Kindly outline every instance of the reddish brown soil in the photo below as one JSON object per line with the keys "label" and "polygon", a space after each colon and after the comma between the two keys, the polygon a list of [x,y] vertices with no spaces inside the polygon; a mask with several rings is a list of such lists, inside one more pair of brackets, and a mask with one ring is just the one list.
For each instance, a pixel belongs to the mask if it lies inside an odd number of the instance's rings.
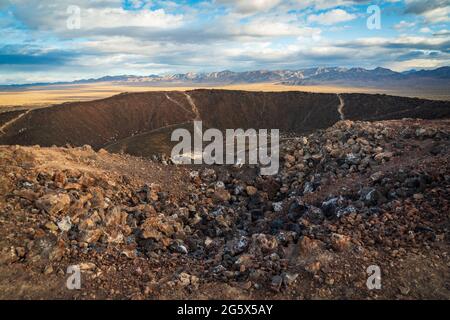
{"label": "reddish brown soil", "polygon": [[[411,197],[393,202],[392,211],[370,217],[347,216],[319,225],[311,225],[311,232],[320,245],[307,252],[301,251],[308,247],[294,241],[279,249],[284,252],[282,264],[289,273],[298,274],[297,281],[282,290],[271,290],[270,277],[241,281],[231,274],[230,278],[216,278],[209,272],[221,256],[201,261],[194,256],[166,252],[149,256],[127,257],[120,252],[127,248],[124,244],[107,247],[105,251],[84,251],[75,244],[66,248],[66,254],[59,260],[49,260],[32,255],[41,238],[54,241],[60,237],[48,233],[43,225],[48,217],[37,211],[29,211],[33,206],[32,202],[11,195],[26,181],[33,181],[36,177],[45,176],[45,190],[51,190],[55,174],[65,171],[94,177],[106,189],[117,190],[117,199],[125,199],[135,190],[144,184],[157,183],[175,204],[184,203],[194,187],[189,176],[190,168],[167,166],[130,156],[110,154],[103,151],[97,153],[87,148],[74,148],[0,147],[0,240],[2,259],[0,266],[0,298],[30,299],[34,298],[113,299],[315,299],[450,299],[449,217],[448,186],[449,163],[448,152],[430,156],[431,148],[437,144],[446,151],[450,146],[447,138],[400,138],[399,134],[409,127],[418,126],[427,130],[437,129],[449,135],[449,121],[406,120],[383,122],[383,126],[392,129],[394,140],[383,146],[386,150],[397,150],[392,160],[375,166],[365,173],[340,176],[302,199],[310,203],[321,202],[330,194],[336,195],[349,193],[371,183],[371,175],[378,171],[390,179],[401,170],[408,172],[425,170],[435,180],[423,192],[423,199]],[[95,267],[82,273],[83,288],[79,291],[68,291],[65,286],[67,266],[82,262],[94,263]],[[326,245],[328,240],[327,229],[353,237],[351,249],[336,251]],[[367,275],[366,268],[374,263],[382,268],[382,290],[368,290],[366,286]],[[429,226],[436,234],[434,241],[425,234],[417,233],[415,239],[408,238],[409,224]],[[198,285],[180,286],[177,279],[182,271],[200,278]],[[398,236],[399,246],[391,248],[383,242],[382,235],[391,240],[400,230],[405,233]],[[8,261],[10,251],[25,247],[26,254],[18,260]],[[355,238],[362,223],[372,231],[366,238]],[[279,270],[265,270],[270,263],[258,260],[255,268],[270,274]],[[255,178],[250,175],[245,180],[250,182]],[[399,143],[404,145],[403,150],[396,147]],[[381,233],[380,227],[386,228],[386,233]],[[319,270],[314,269],[319,262]]]}

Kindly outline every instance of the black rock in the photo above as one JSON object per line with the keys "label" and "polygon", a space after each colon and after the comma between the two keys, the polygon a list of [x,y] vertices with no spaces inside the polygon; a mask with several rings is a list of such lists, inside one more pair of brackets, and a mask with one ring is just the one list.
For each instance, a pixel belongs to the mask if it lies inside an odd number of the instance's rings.
{"label": "black rock", "polygon": [[387,200],[379,190],[375,188],[371,188],[369,189],[363,189],[361,193],[362,197],[362,199],[368,207],[369,206],[373,206],[380,205],[385,202]]}
{"label": "black rock", "polygon": [[332,198],[322,203],[322,207],[321,208],[323,212],[327,218],[331,218],[335,216],[336,216],[338,210],[340,205],[341,205],[344,200],[342,197],[334,197],[336,198]]}
{"label": "black rock", "polygon": [[294,201],[289,208],[288,217],[291,221],[295,222],[300,218],[304,215],[303,214],[307,211],[307,206],[305,206],[303,202],[295,201]]}
{"label": "black rock", "polygon": [[264,214],[263,210],[259,209],[253,209],[251,212],[251,218],[252,222],[254,222],[256,221],[264,218]]}
{"label": "black rock", "polygon": [[277,275],[273,277],[272,276],[271,285],[271,289],[278,292],[280,289],[283,282],[283,278],[281,276]]}
{"label": "black rock", "polygon": [[282,219],[274,219],[270,224],[271,233],[274,234],[276,234],[279,230],[283,229],[283,226],[284,224]]}

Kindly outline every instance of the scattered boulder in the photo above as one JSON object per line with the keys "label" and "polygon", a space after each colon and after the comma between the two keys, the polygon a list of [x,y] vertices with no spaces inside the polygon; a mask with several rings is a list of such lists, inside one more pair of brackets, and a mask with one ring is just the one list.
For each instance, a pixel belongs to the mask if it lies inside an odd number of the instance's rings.
{"label": "scattered boulder", "polygon": [[64,193],[58,194],[47,194],[36,200],[35,204],[37,209],[43,210],[47,213],[51,215],[55,215],[59,213],[67,211],[70,205],[71,201],[70,196]]}

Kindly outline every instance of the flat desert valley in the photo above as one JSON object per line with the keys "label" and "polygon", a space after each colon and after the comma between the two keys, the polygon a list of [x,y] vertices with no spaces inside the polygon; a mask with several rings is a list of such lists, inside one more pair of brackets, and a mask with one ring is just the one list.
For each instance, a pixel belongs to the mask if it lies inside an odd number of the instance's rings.
{"label": "flat desert valley", "polygon": [[118,94],[126,92],[167,91],[183,91],[197,89],[217,89],[274,92],[293,91],[297,91],[321,93],[366,93],[373,94],[378,93],[399,96],[414,97],[438,100],[450,100],[450,93],[440,90],[433,90],[427,89],[421,90],[416,88],[406,89],[392,89],[380,88],[316,85],[312,86],[294,85],[286,85],[271,83],[236,84],[224,85],[212,85],[202,84],[189,86],[183,85],[161,86],[138,84],[120,84],[109,82],[100,82],[102,83],[80,84],[73,84],[38,86],[23,87],[23,88],[0,89],[0,108],[35,107],[43,107],[54,104],[77,101],[87,101],[105,98]]}

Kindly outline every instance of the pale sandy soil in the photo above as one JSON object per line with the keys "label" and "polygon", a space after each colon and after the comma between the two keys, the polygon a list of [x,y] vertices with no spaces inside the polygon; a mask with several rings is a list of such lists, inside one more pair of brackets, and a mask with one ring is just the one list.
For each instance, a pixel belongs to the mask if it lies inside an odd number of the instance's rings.
{"label": "pale sandy soil", "polygon": [[128,85],[109,83],[67,85],[61,85],[34,87],[12,91],[0,91],[0,108],[21,106],[32,107],[44,107],[53,104],[75,101],[85,101],[99,99],[109,97],[120,93],[127,92],[158,91],[184,91],[202,88],[213,89],[221,89],[236,90],[277,92],[286,91],[301,91],[327,93],[379,93],[403,96],[407,96],[436,99],[449,100],[450,96],[436,93],[422,93],[394,90],[357,87],[319,86],[295,86],[281,85],[272,83],[240,84],[219,86],[209,85],[181,86],[150,86],[141,84],[137,85],[130,84]]}

